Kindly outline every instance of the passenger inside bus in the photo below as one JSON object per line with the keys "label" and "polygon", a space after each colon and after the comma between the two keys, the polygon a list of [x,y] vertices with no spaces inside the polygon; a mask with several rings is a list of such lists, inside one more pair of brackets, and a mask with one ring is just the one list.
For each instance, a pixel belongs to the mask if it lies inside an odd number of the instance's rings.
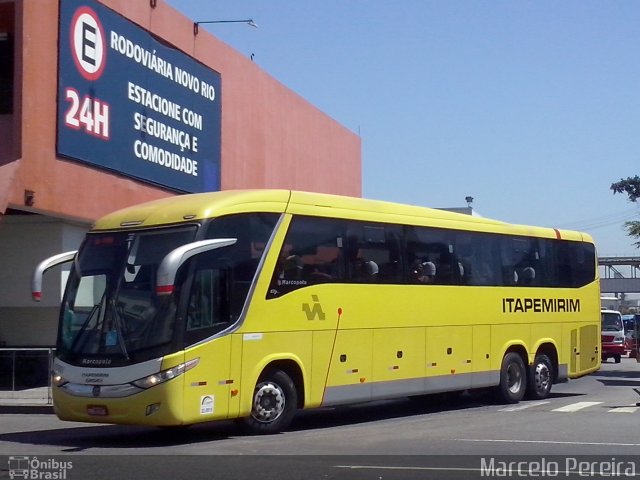
{"label": "passenger inside bus", "polygon": [[360,273],[360,280],[367,282],[376,282],[377,276],[379,272],[379,268],[376,262],[369,260],[365,260],[361,262],[359,271]]}
{"label": "passenger inside bus", "polygon": [[455,255],[449,253],[445,253],[440,255],[436,269],[435,283],[439,284],[450,285],[460,284],[464,273],[464,268]]}
{"label": "passenger inside bus", "polygon": [[529,266],[522,269],[520,276],[519,274],[519,279],[518,283],[521,285],[531,286],[535,281],[535,277],[536,277],[534,268]]}
{"label": "passenger inside bus", "polygon": [[299,255],[293,254],[287,256],[284,260],[283,265],[282,278],[289,280],[296,280],[302,278],[303,266],[303,260]]}
{"label": "passenger inside bus", "polygon": [[430,261],[420,262],[418,260],[417,264],[413,270],[413,273],[417,282],[429,284],[430,283],[434,283],[436,272],[436,267],[434,263]]}

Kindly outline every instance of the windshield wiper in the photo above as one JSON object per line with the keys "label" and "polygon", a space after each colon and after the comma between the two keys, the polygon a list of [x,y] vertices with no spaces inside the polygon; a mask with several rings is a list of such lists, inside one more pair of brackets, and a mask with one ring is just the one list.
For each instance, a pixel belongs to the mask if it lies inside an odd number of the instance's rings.
{"label": "windshield wiper", "polygon": [[124,328],[122,322],[122,318],[118,310],[116,303],[115,296],[112,302],[112,309],[111,309],[118,338],[118,343],[127,361],[130,361],[130,357],[127,350],[123,332],[124,332]]}
{"label": "windshield wiper", "polygon": [[94,316],[100,309],[103,303],[105,298],[106,292],[104,292],[101,298],[99,303],[95,304],[90,311],[74,339],[70,347],[70,352],[75,352],[76,347],[79,341],[83,336],[87,328]]}

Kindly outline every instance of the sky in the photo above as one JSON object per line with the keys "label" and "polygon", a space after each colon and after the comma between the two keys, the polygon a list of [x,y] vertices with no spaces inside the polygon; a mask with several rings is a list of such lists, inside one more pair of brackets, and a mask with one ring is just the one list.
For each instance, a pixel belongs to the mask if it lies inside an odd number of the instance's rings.
{"label": "sky", "polygon": [[254,19],[258,29],[238,22],[200,26],[254,61],[263,70],[361,138],[363,197],[433,207],[466,207],[465,197],[472,196],[474,210],[483,216],[514,223],[585,231],[594,237],[600,256],[640,255],[623,228],[624,221],[640,219],[640,206],[609,190],[611,183],[640,173],[640,2],[629,0],[612,2],[581,0],[547,1],[393,0],[334,0],[312,1],[288,0],[167,0],[173,6],[194,21]]}

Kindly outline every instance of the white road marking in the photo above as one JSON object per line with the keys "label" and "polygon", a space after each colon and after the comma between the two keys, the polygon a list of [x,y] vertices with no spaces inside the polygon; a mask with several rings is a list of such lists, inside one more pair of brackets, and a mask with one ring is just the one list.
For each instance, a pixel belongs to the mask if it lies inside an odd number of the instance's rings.
{"label": "white road marking", "polygon": [[608,413],[634,413],[640,409],[640,407],[635,406],[632,406],[628,407],[619,407],[608,410]]}
{"label": "white road marking", "polygon": [[571,404],[555,409],[551,411],[558,412],[570,412],[568,413],[574,412],[593,406],[603,403],[604,402],[579,402]]}
{"label": "white road marking", "polygon": [[607,446],[623,446],[640,447],[640,443],[616,443],[594,442],[582,442],[578,441],[574,442],[570,441],[537,440],[528,440],[506,439],[454,439],[457,441],[472,442],[508,443],[538,444],[550,444],[573,445]]}
{"label": "white road marking", "polygon": [[539,401],[535,401],[517,404],[518,405],[514,405],[500,409],[499,411],[506,412],[521,411],[533,407],[541,405],[550,403],[550,401],[541,400]]}

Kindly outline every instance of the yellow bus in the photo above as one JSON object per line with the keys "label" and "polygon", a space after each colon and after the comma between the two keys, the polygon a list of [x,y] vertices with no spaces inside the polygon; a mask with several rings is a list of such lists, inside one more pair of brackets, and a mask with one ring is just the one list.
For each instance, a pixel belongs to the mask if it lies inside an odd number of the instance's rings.
{"label": "yellow bus", "polygon": [[151,202],[112,213],[97,221],[77,252],[67,252],[43,261],[33,274],[33,296],[39,300],[44,271],[57,264],[73,262],[61,306],[53,376],[53,396],[56,415],[67,421],[174,426],[223,419],[239,419],[255,433],[272,433],[287,428],[297,410],[443,392],[492,387],[504,402],[517,403],[524,397],[547,398],[553,384],[594,372],[600,367],[600,295],[594,242],[588,235],[577,232],[517,225],[434,209],[355,198],[286,190],[246,190],[185,195]]}

